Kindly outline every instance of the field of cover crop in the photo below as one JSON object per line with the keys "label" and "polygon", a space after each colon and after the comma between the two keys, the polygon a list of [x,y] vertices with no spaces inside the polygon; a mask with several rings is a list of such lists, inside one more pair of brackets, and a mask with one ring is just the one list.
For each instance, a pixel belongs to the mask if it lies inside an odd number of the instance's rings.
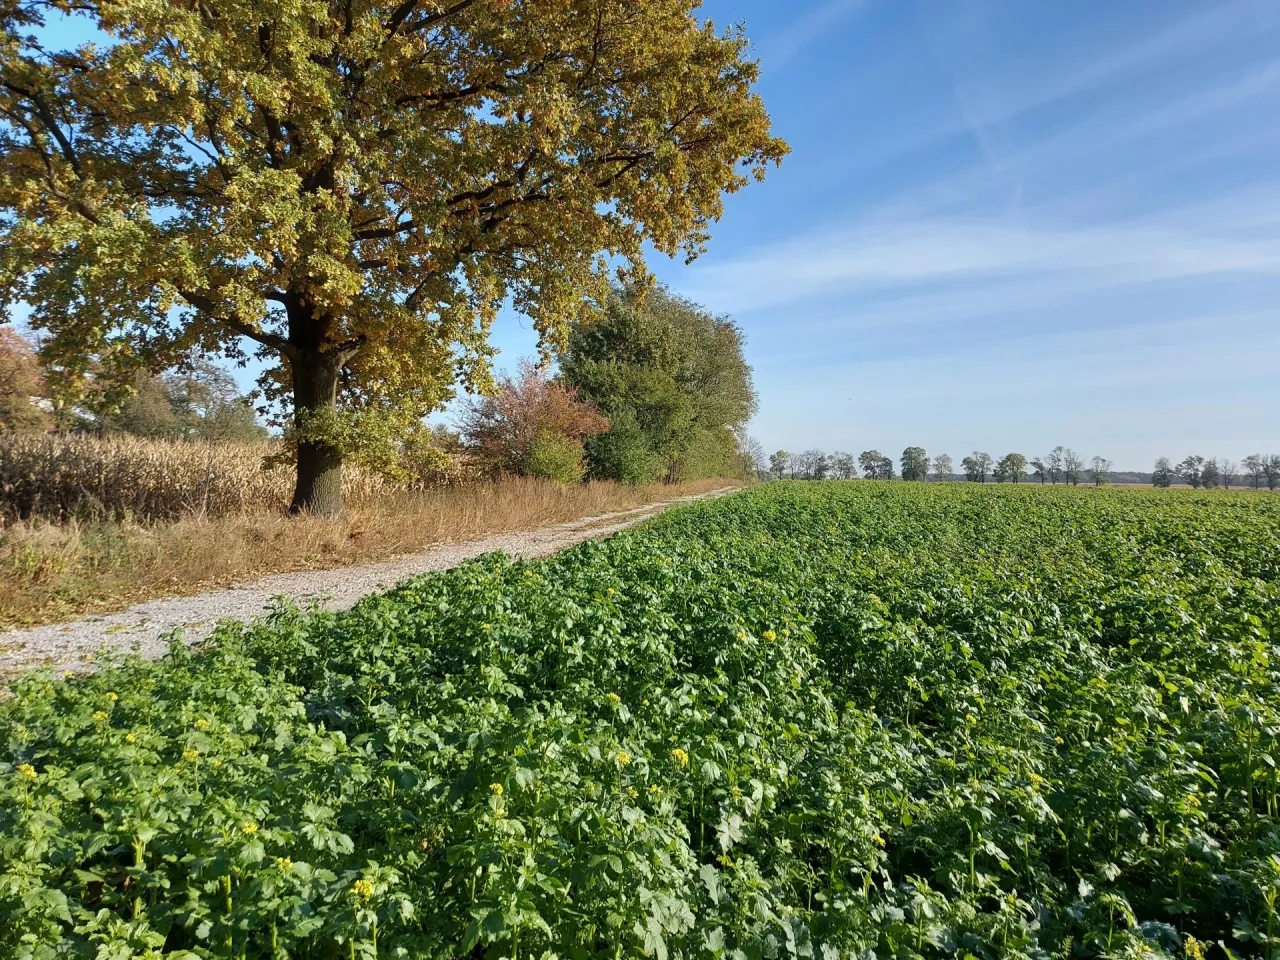
{"label": "field of cover crop", "polygon": [[3,956],[703,958],[1040,957],[1275,957],[1280,950],[1280,662],[1280,499],[1260,494],[860,483],[769,484],[720,501],[684,508],[636,531],[535,563],[491,557],[408,583],[341,616],[281,612],[264,626],[223,628],[214,651],[104,669],[87,680],[24,680],[0,711],[0,942]]}

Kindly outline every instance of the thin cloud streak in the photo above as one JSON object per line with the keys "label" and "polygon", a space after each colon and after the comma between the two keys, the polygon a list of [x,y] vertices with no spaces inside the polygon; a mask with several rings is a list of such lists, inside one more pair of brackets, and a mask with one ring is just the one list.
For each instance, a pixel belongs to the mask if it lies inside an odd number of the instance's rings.
{"label": "thin cloud streak", "polygon": [[743,314],[837,294],[884,292],[901,286],[982,281],[1005,277],[1041,282],[1056,275],[1092,275],[1096,281],[1131,283],[1226,274],[1280,274],[1280,237],[1235,240],[1224,236],[1139,225],[1108,225],[1093,227],[1027,227],[996,222],[934,220],[844,232],[824,231],[765,247],[736,260],[694,269],[683,287],[687,294],[724,311]]}
{"label": "thin cloud streak", "polygon": [[829,30],[861,9],[866,0],[829,0],[824,4],[793,21],[779,33],[765,49],[765,57],[771,66],[781,66],[791,60],[805,48],[818,40]]}

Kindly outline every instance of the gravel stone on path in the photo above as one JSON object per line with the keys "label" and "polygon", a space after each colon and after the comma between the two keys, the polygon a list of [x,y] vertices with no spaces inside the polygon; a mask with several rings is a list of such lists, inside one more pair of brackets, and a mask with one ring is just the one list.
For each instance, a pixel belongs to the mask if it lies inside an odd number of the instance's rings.
{"label": "gravel stone on path", "polygon": [[266,614],[276,598],[285,597],[327,610],[347,609],[365,596],[385,590],[406,579],[425,572],[446,570],[476,556],[496,551],[527,558],[546,556],[588,539],[603,537],[639,524],[674,505],[728,494],[737,488],[726,488],[706,494],[688,496],[622,511],[583,518],[530,531],[499,534],[478,540],[437,546],[424,551],[374,563],[271,575],[202,594],[147,601],[117,613],[34,627],[13,629],[0,633],[0,677],[36,667],[81,671],[93,669],[86,659],[105,647],[126,651],[136,648],[144,657],[157,658],[167,650],[167,635],[181,627],[185,642],[196,643],[208,636],[220,620],[248,621]]}

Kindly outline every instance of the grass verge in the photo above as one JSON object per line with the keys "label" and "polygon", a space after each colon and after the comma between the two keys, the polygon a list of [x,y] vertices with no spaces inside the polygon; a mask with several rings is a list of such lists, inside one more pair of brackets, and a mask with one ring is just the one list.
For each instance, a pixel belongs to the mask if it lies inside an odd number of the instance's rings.
{"label": "grass verge", "polygon": [[351,506],[339,521],[290,517],[274,510],[215,518],[191,518],[168,522],[74,521],[59,524],[40,520],[9,523],[0,532],[0,628],[55,622],[85,614],[110,612],[156,597],[189,594],[262,575],[376,561],[446,543],[523,530],[715,490],[741,481],[711,479],[683,485],[626,486],[603,482],[569,486],[523,478],[417,492],[399,492]]}

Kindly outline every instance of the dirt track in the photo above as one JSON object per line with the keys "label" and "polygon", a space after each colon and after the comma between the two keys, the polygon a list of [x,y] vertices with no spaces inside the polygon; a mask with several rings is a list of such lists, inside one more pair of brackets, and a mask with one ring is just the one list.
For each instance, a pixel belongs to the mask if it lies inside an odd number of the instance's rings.
{"label": "dirt track", "polygon": [[501,534],[470,542],[450,544],[376,563],[273,575],[202,594],[143,602],[120,613],[0,633],[0,676],[39,666],[78,670],[92,669],[86,659],[105,646],[121,650],[138,649],[144,656],[157,657],[166,650],[166,635],[181,627],[187,640],[194,643],[206,636],[221,619],[250,620],[266,613],[275,597],[314,602],[324,609],[345,609],[367,595],[385,590],[402,580],[424,572],[444,570],[487,552],[502,551],[514,556],[533,557],[548,555],[591,538],[603,537],[643,522],[675,504],[725,495],[734,487],[522,532]]}

